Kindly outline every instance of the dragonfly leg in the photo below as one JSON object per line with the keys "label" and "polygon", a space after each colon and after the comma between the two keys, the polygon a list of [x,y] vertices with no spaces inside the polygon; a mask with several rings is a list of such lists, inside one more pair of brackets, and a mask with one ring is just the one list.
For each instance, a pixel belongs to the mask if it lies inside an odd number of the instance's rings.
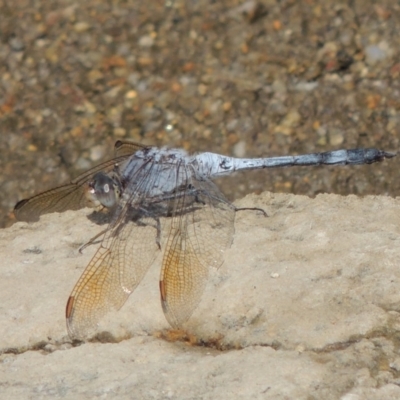
{"label": "dragonfly leg", "polygon": [[157,223],[156,230],[157,228],[156,243],[158,247],[160,251],[161,249],[161,226],[160,219],[158,218],[156,218]]}
{"label": "dragonfly leg", "polygon": [[93,237],[87,242],[80,247],[78,252],[82,254],[83,250],[87,247],[91,245],[99,243],[101,241],[96,241],[98,238],[105,234],[108,229],[108,228],[101,231],[101,232]]}
{"label": "dragonfly leg", "polygon": [[[161,251],[161,227],[160,218],[156,216],[152,216],[150,212],[144,208],[140,206],[140,210],[144,215],[145,213],[146,217],[153,219],[156,221],[156,225],[155,228],[157,232],[156,235],[156,242],[157,246]],[[137,223],[140,225],[147,225],[142,222],[138,221]]]}

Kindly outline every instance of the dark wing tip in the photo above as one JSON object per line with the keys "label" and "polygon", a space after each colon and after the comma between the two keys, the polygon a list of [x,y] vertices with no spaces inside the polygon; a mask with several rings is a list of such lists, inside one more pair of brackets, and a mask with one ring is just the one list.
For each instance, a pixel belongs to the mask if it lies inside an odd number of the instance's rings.
{"label": "dark wing tip", "polygon": [[37,215],[33,212],[29,212],[29,207],[25,208],[25,205],[29,204],[30,200],[31,199],[23,199],[16,204],[13,211],[14,215],[17,220],[17,221],[32,222],[37,222],[39,219],[39,215]]}
{"label": "dark wing tip", "polygon": [[18,201],[15,206],[14,208],[14,212],[17,211],[18,211],[30,200],[28,199],[24,199],[19,201]]}
{"label": "dark wing tip", "polygon": [[137,151],[137,150],[146,148],[147,146],[131,140],[117,140],[114,145],[114,149],[117,150],[126,146],[128,148],[133,152]]}
{"label": "dark wing tip", "polygon": [[70,296],[68,299],[66,307],[66,319],[68,320],[72,319],[73,309],[75,298],[74,296]]}
{"label": "dark wing tip", "polygon": [[147,146],[141,144],[133,141],[127,140],[117,140],[114,145],[114,152],[117,157],[124,156],[129,156],[133,154],[139,150],[144,150]]}
{"label": "dark wing tip", "polygon": [[115,150],[118,150],[124,143],[123,141],[119,140],[117,140],[114,145]]}

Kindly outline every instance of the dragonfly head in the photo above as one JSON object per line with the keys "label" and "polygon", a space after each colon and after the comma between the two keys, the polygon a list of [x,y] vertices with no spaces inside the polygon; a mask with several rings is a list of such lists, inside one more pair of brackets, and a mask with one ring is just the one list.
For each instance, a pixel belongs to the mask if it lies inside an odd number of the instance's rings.
{"label": "dragonfly head", "polygon": [[93,180],[89,184],[89,190],[91,194],[95,199],[101,203],[101,205],[107,208],[112,208],[117,202],[121,194],[121,190],[119,182],[103,172],[99,172],[94,175]]}

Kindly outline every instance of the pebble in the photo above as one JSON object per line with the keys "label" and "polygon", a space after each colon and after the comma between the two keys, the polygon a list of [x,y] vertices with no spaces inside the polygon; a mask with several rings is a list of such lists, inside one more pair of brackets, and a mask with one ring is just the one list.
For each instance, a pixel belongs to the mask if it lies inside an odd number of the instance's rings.
{"label": "pebble", "polygon": [[367,64],[372,65],[376,64],[378,62],[385,60],[388,56],[388,47],[386,43],[382,43],[379,45],[370,45],[365,48],[365,50],[366,60]]}
{"label": "pebble", "polygon": [[22,40],[17,37],[14,37],[9,40],[10,47],[13,48],[11,49],[18,52],[24,50],[25,46],[25,45]]}
{"label": "pebble", "polygon": [[301,116],[299,112],[296,110],[290,110],[281,123],[283,125],[287,127],[297,127],[301,120]]}
{"label": "pebble", "polygon": [[96,113],[97,109],[95,105],[95,104],[92,103],[88,101],[85,101],[84,104],[84,108],[86,113],[91,114],[92,114]]}
{"label": "pebble", "polygon": [[119,137],[125,137],[127,133],[126,129],[119,127],[118,127],[113,130],[113,132],[114,136]]}
{"label": "pebble", "polygon": [[237,142],[233,147],[233,153],[235,157],[243,158],[246,154],[246,141],[240,140],[242,141]]}
{"label": "pebble", "polygon": [[135,90],[131,90],[129,91],[125,94],[125,98],[128,99],[133,99],[137,97],[137,92]]}
{"label": "pebble", "polygon": [[287,87],[285,83],[281,80],[275,80],[272,85],[272,88],[273,92],[281,94],[286,94],[287,90]]}
{"label": "pebble", "polygon": [[139,46],[141,47],[148,48],[153,46],[154,44],[154,38],[150,35],[145,35],[141,37],[140,36],[138,43]]}
{"label": "pebble", "polygon": [[95,162],[99,161],[101,159],[105,156],[106,152],[106,148],[104,145],[98,144],[100,145],[96,145],[90,148],[90,159]]}
{"label": "pebble", "polygon": [[88,79],[91,84],[94,84],[104,78],[104,75],[100,70],[96,69],[92,69],[87,75]]}
{"label": "pebble", "polygon": [[333,146],[337,146],[341,145],[344,141],[344,137],[343,130],[336,128],[333,128],[329,129],[329,143]]}
{"label": "pebble", "polygon": [[89,28],[90,30],[90,24],[89,24],[86,22],[78,22],[74,25],[73,30],[74,28],[75,32],[81,33],[87,31]]}
{"label": "pebble", "polygon": [[294,85],[295,90],[302,92],[310,92],[318,88],[319,84],[317,81],[313,82],[312,82],[301,81]]}

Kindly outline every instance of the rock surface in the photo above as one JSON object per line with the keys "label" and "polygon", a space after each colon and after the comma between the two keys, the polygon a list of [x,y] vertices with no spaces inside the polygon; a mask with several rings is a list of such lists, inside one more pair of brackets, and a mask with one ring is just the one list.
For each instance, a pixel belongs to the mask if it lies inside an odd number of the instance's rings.
{"label": "rock surface", "polygon": [[68,338],[64,318],[64,308],[70,291],[96,249],[96,245],[86,248],[82,255],[76,249],[102,229],[86,218],[90,210],[45,216],[36,224],[18,223],[0,232],[0,390],[4,398],[54,398],[221,399],[400,399],[400,358],[398,352],[398,336],[400,329],[400,201],[387,197],[367,197],[320,195],[315,199],[291,195],[264,193],[259,196],[251,195],[238,202],[238,206],[263,207],[268,213],[267,219],[252,211],[237,213],[234,243],[226,253],[224,266],[212,273],[201,303],[181,331],[172,331],[163,317],[158,292],[160,257],[121,310],[100,322],[98,339],[78,346]]}

